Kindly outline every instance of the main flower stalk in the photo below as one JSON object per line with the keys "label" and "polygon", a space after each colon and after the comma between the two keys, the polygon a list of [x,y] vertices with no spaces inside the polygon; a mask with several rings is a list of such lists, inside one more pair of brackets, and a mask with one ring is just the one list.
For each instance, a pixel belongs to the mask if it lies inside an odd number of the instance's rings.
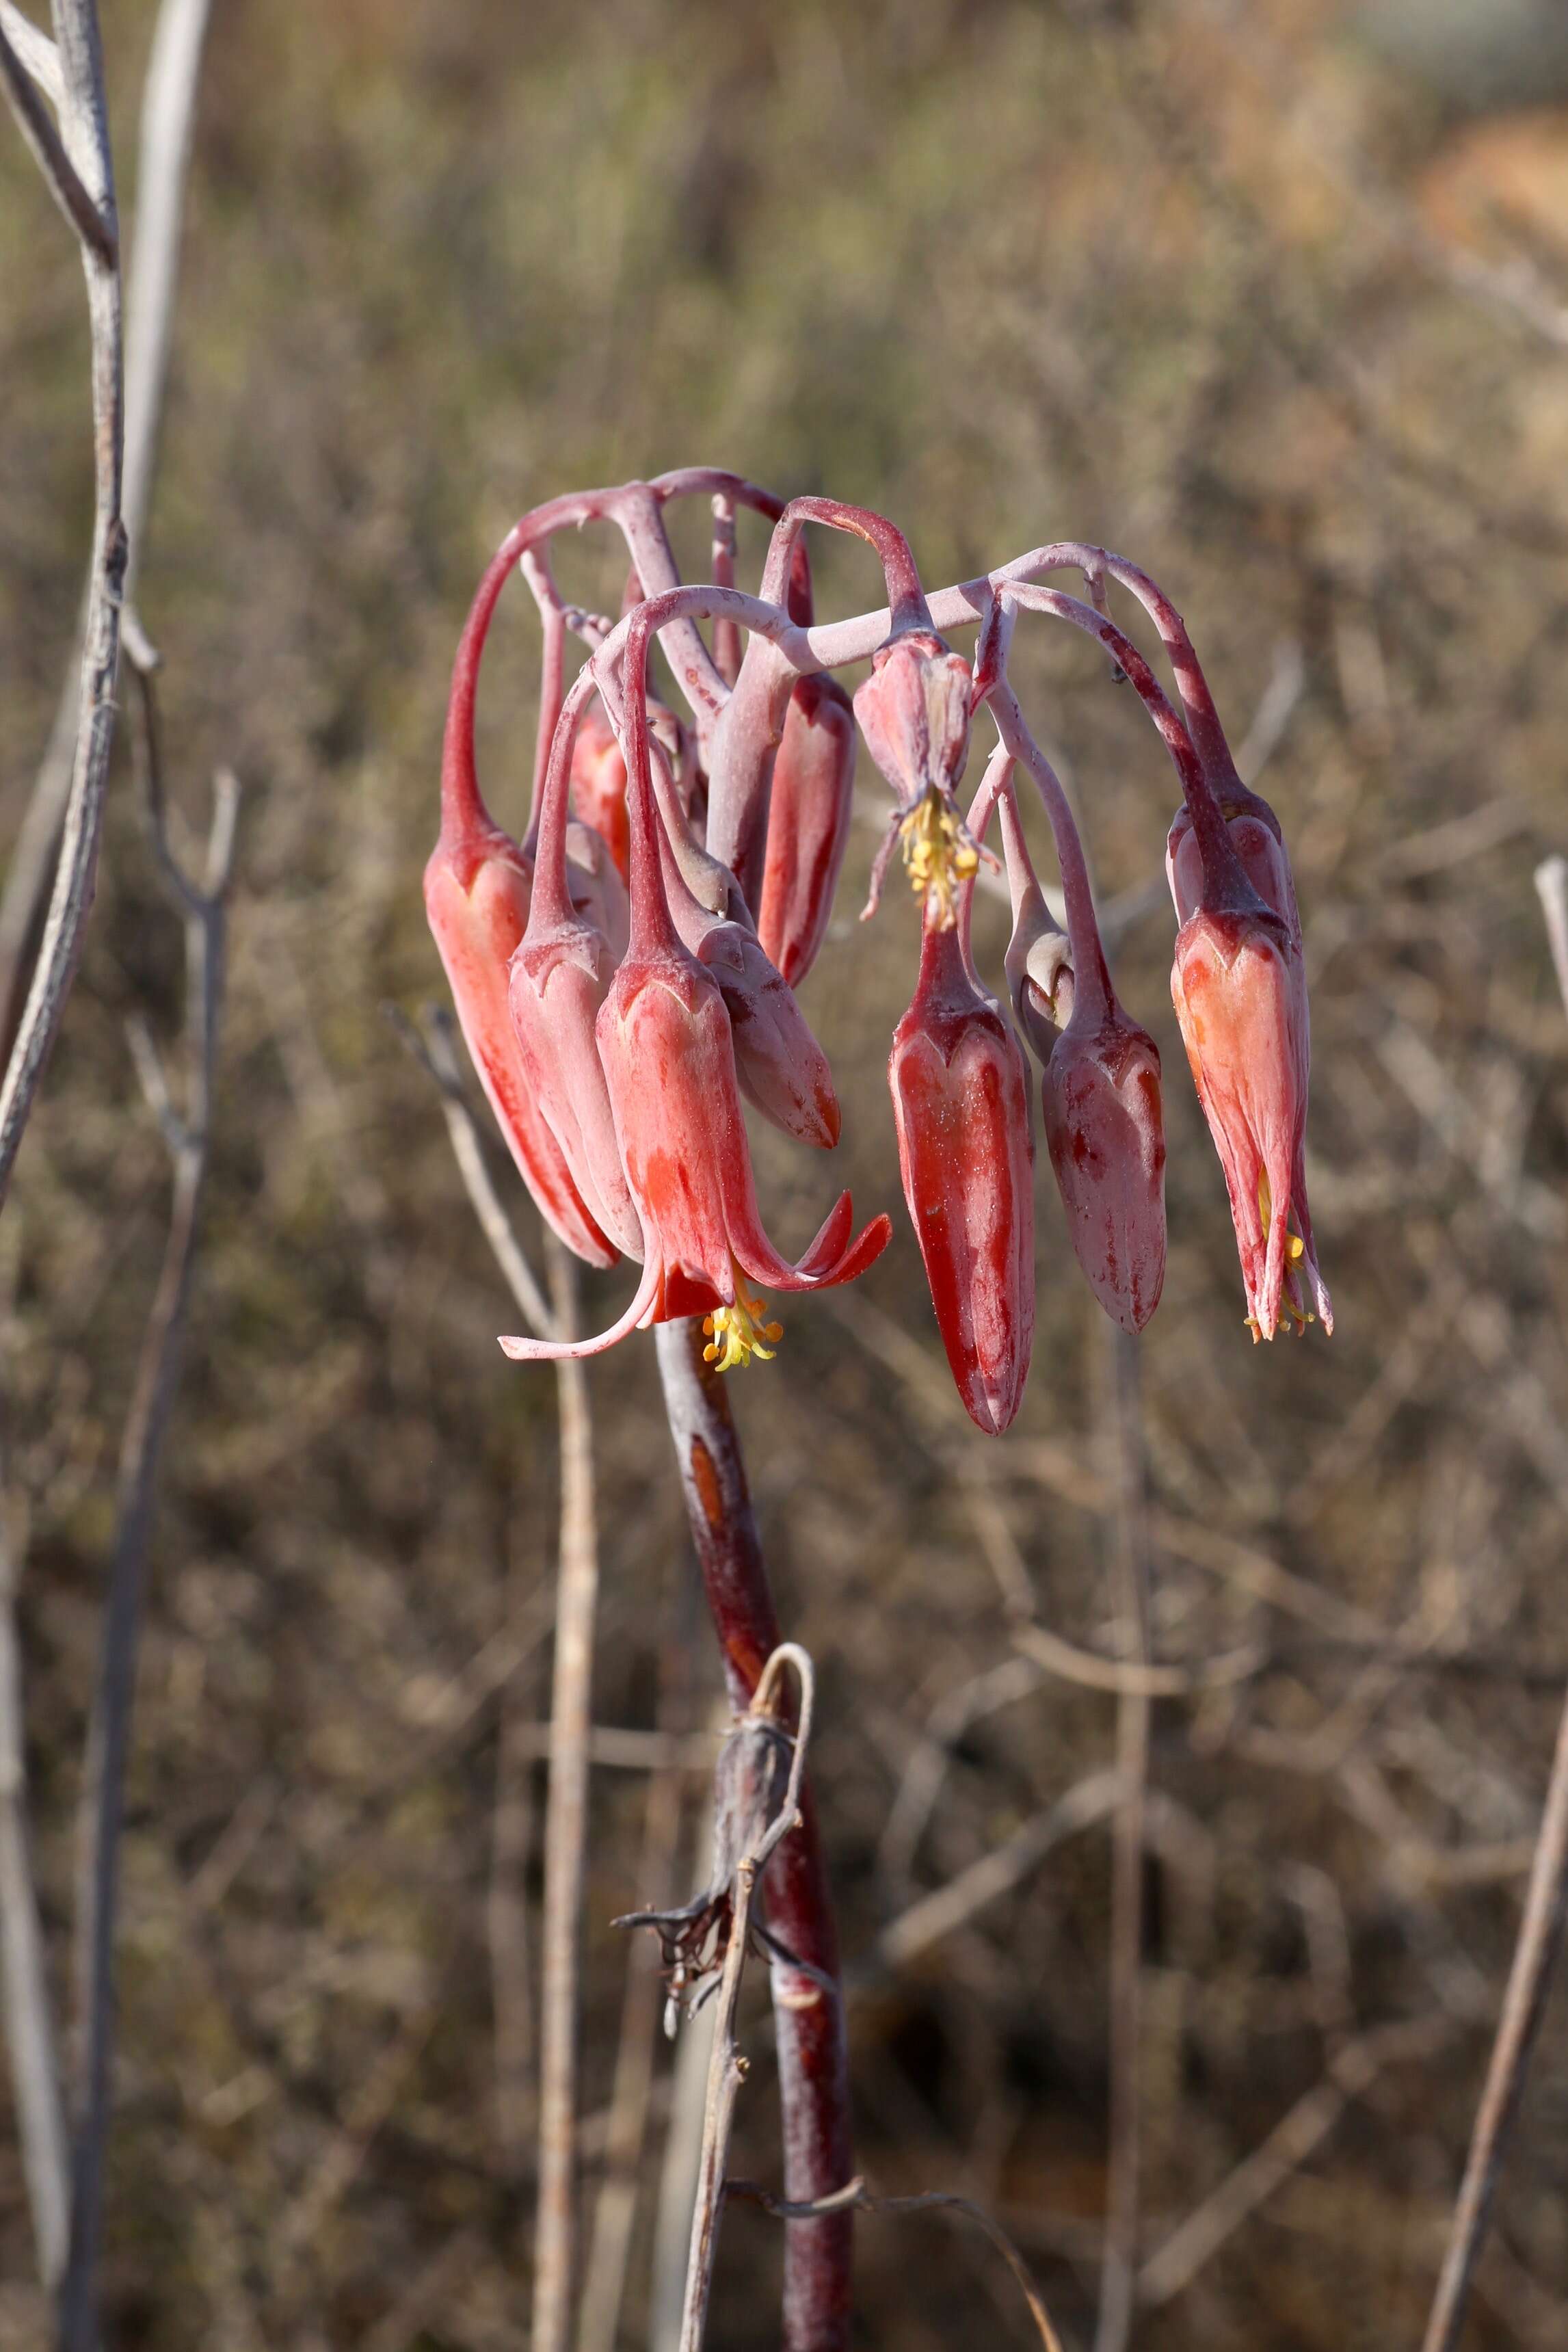
{"label": "main flower stalk", "polygon": [[[847,2052],[837,1934],[810,1782],[803,1790],[801,1825],[783,1841],[768,1867],[763,1888],[769,1933],[804,1969],[774,1957],[771,1966],[782,2123],[786,2200],[796,2204],[815,2201],[843,2187],[852,2175]],[[658,1325],[655,1337],[664,1396],[697,1559],[735,1710],[744,1711],[781,1635],[725,1379],[706,1356],[702,1323],[695,1318]],[[785,2226],[783,2352],[843,2352],[849,2342],[852,2221],[848,2213]]]}

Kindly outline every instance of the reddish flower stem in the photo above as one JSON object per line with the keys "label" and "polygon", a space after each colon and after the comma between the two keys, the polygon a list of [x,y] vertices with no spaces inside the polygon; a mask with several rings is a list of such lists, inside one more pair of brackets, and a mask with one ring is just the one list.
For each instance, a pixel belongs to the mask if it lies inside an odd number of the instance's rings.
{"label": "reddish flower stem", "polygon": [[[704,1361],[701,1322],[692,1319],[656,1326],[655,1338],[666,1408],[701,1574],[736,1710],[744,1711],[781,1635],[724,1379]],[[772,1966],[787,2199],[808,2204],[841,2189],[852,2177],[847,2057],[841,1994],[831,2001],[818,1981],[776,1960]],[[852,2222],[849,2211],[825,2220],[787,2225],[784,2272],[783,2352],[842,2352],[849,2343]],[[803,1791],[801,1827],[781,1843],[768,1870],[764,1893],[769,1929],[797,1958],[840,1983],[838,1941],[810,1783]]]}

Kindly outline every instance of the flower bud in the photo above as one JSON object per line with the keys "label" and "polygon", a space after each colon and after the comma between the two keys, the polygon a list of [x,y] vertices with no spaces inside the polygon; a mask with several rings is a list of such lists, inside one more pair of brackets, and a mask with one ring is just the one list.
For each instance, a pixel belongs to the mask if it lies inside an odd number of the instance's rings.
{"label": "flower bud", "polygon": [[1113,999],[1104,1013],[1071,1019],[1057,1040],[1041,1078],[1042,1123],[1074,1253],[1101,1306],[1123,1329],[1134,1334],[1145,1327],[1159,1303],[1166,1264],[1165,1164],[1159,1055],[1152,1037],[1125,1015]]}
{"label": "flower bud", "polygon": [[1310,1024],[1301,928],[1291,864],[1279,822],[1269,803],[1231,778],[1218,788],[1218,805],[1245,881],[1229,887],[1207,876],[1191,813],[1183,805],[1167,838],[1166,871],[1181,928],[1176,944],[1172,993],[1197,1092],[1224,1170],[1253,1337],[1271,1339],[1283,1314],[1299,1332],[1316,1318],[1333,1333],[1333,1304],[1318,1268],[1304,1180],[1304,1137],[1310,1064]]}
{"label": "flower bud", "polygon": [[827,930],[850,828],[856,751],[855,729],[850,699],[840,686],[823,673],[800,677],[792,691],[772,777],[767,849],[758,926],[761,944],[789,986],[797,987],[813,963]]}
{"label": "flower bud", "polygon": [[1026,1065],[1013,1032],[994,1000],[977,987],[966,968],[959,931],[942,923],[928,906],[915,997],[894,1033],[889,1071],[904,1193],[921,1250],[937,1320],[959,1395],[975,1423],[991,1434],[1006,1430],[1018,1412],[1031,1351],[1035,1306],[1032,1160]]}
{"label": "flower bud", "polygon": [[1224,1171],[1253,1336],[1271,1340],[1283,1313],[1301,1331],[1315,1313],[1332,1332],[1333,1306],[1318,1269],[1305,1192],[1303,1146],[1310,1053],[1306,993],[1301,950],[1287,922],[1271,908],[1212,911],[1200,904],[1183,924],[1176,940],[1172,983],[1173,998],[1197,1088]]}

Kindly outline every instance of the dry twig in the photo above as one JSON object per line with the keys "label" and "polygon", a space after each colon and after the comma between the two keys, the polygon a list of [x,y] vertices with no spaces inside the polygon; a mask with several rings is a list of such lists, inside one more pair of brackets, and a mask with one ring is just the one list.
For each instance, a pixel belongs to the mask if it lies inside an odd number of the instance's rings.
{"label": "dry twig", "polygon": [[94,2287],[110,2102],[114,1947],[123,1800],[144,1589],[162,1447],[178,1386],[203,1192],[208,1163],[217,1024],[223,995],[226,897],[233,873],[238,803],[238,782],[225,770],[215,778],[204,872],[199,884],[185,875],[168,841],[152,677],[143,649],[128,631],[126,646],[137,667],[141,722],[136,743],[145,815],[159,874],[183,919],[187,964],[184,1103],[176,1108],[162,1059],[143,1024],[130,1032],[139,1076],[172,1159],[173,1191],[163,1262],[144,1337],[120,1449],[119,1498],[81,1818],[83,1864],[78,1930],[78,1990],[84,2038],[81,2108],[74,2142],[70,2248],[61,2297],[61,2339],[66,2352],[90,2352],[96,2337]]}
{"label": "dry twig", "polygon": [[1061,2352],[1061,2343],[1026,2263],[1009,2235],[984,2208],[961,2195],[938,2191],[891,2197],[873,2194],[858,2176],[833,2196],[808,2204],[793,2204],[776,2197],[757,2183],[737,2179],[727,2184],[727,2195],[752,2201],[775,2217],[794,2221],[824,2217],[851,2209],[885,2217],[943,2210],[959,2213],[975,2221],[1002,2257],[1022,2292],[1046,2352]]}
{"label": "dry twig", "polygon": [[[1482,2245],[1506,2143],[1521,2097],[1568,1915],[1568,1706],[1565,1703],[1516,1948],[1454,2219],[1453,2228],[1424,2343],[1424,2352],[1450,2352],[1459,2340],[1472,2271]],[[1542,863],[1535,875],[1564,1010],[1568,1012],[1568,862],[1557,856]]]}
{"label": "dry twig", "polygon": [[756,1822],[734,1869],[728,1940],[716,2005],[713,2050],[709,2067],[696,2204],[693,2217],[679,2352],[702,2352],[735,2102],[747,2066],[735,2042],[735,2017],[750,1935],[752,1906],[757,1885],[774,1850],[800,1822],[800,1798],[814,1699],[814,1676],[809,1655],[795,1643],[780,1643],[765,1664],[744,1724],[769,1721],[774,1690],[786,1663],[793,1667],[800,1685],[800,1707],[787,1787],[781,1805],[770,1822]]}

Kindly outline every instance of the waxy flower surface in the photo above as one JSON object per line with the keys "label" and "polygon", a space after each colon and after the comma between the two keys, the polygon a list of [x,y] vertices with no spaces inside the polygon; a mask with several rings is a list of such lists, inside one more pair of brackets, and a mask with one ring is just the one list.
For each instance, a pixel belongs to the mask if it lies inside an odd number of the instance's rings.
{"label": "waxy flower surface", "polygon": [[1113,1003],[1092,1010],[1085,994],[1052,1049],[1040,1080],[1043,1125],[1074,1253],[1098,1300],[1113,1320],[1131,1334],[1143,1330],[1159,1303],[1166,1264],[1165,1161],[1159,1055],[1152,1038]]}
{"label": "waxy flower surface", "polygon": [[925,923],[916,994],[894,1033],[889,1072],[904,1194],[923,1257],[941,1336],[960,1396],[976,1424],[991,1434],[1009,1427],[1019,1410],[1031,1352],[1035,1307],[1033,1167],[1025,1063],[1015,1035],[995,1001],[976,985],[966,966],[960,934],[934,913]]}
{"label": "waxy flower surface", "polygon": [[1179,919],[1172,980],[1173,998],[1197,1088],[1225,1173],[1253,1337],[1271,1340],[1283,1315],[1299,1332],[1315,1317],[1332,1333],[1333,1307],[1317,1265],[1304,1178],[1304,1139],[1310,1061],[1309,1013],[1300,927],[1288,856],[1265,804],[1248,795],[1250,805],[1229,821],[1222,836],[1237,852],[1228,876],[1220,852],[1205,852],[1188,811],[1179,812],[1167,842],[1167,871]]}
{"label": "waxy flower surface", "polygon": [[794,687],[772,775],[767,852],[757,930],[764,948],[789,988],[799,986],[815,961],[827,929],[850,831],[856,753],[855,724],[849,698],[836,681],[821,675],[808,675]]}

